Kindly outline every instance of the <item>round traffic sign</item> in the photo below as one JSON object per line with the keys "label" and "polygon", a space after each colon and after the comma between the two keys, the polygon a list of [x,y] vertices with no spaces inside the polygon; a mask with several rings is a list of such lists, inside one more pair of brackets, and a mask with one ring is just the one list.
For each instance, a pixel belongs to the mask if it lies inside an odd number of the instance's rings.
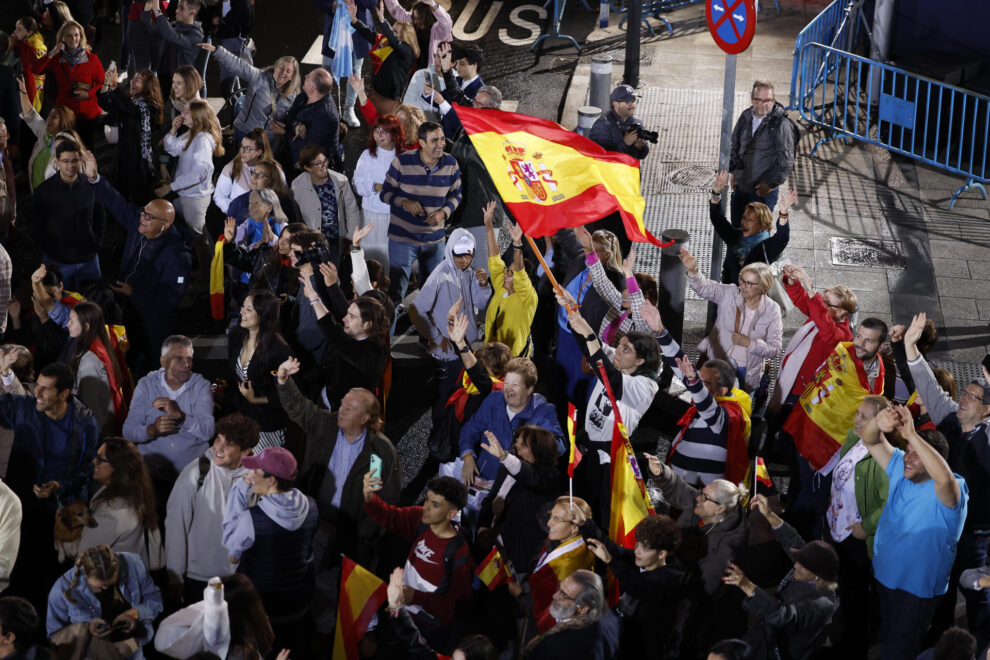
{"label": "round traffic sign", "polygon": [[706,0],[706,18],[710,33],[718,46],[728,54],[737,54],[745,50],[750,44],[755,33],[757,15],[756,11],[755,0]]}

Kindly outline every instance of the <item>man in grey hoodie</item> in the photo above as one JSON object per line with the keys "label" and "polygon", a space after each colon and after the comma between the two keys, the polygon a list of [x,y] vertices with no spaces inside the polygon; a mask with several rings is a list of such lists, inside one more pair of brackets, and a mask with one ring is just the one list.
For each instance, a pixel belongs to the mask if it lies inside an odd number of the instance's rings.
{"label": "man in grey hoodie", "polygon": [[308,613],[315,582],[315,563],[313,559],[313,542],[318,520],[318,510],[315,500],[293,487],[298,474],[296,460],[288,450],[281,447],[267,447],[255,457],[244,457],[241,464],[251,472],[235,483],[230,493],[222,525],[223,545],[229,552],[231,564],[237,564],[237,572],[247,575],[259,593],[266,612],[270,618],[275,636],[274,648],[287,648],[296,652],[295,645],[308,643]]}
{"label": "man in grey hoodie", "polygon": [[187,65],[196,66],[196,60],[201,52],[198,44],[204,41],[204,31],[200,22],[196,21],[203,0],[181,0],[177,3],[176,20],[171,23],[162,11],[159,0],[150,0],[151,12],[142,12],[142,20],[145,24],[149,35],[158,35],[153,51],[161,54],[161,61],[152,63],[158,65],[158,72],[161,80],[170,82],[174,73],[180,66]]}
{"label": "man in grey hoodie", "polygon": [[235,572],[236,566],[229,562],[228,554],[221,541],[221,527],[229,493],[235,481],[246,475],[249,470],[242,465],[242,458],[251,454],[259,439],[260,429],[256,421],[240,413],[235,413],[219,420],[216,424],[216,438],[212,446],[202,455],[185,466],[175,484],[168,500],[165,530],[166,563],[170,581],[170,600],[177,606],[180,595],[185,605],[200,601],[210,578],[216,576],[225,577]]}

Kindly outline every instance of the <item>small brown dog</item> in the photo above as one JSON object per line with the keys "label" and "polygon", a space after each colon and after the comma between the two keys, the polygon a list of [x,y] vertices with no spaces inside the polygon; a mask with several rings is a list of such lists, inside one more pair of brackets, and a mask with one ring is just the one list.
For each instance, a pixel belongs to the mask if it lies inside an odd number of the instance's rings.
{"label": "small brown dog", "polygon": [[58,552],[60,562],[73,558],[78,554],[82,531],[84,527],[95,527],[96,524],[87,505],[80,501],[74,501],[60,508],[57,512],[54,527],[55,546]]}

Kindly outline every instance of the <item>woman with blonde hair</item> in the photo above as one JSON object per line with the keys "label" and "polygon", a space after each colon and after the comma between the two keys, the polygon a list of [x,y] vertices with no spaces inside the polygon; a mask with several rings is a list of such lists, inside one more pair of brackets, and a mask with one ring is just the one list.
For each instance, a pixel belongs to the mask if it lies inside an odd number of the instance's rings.
{"label": "woman with blonde hair", "polygon": [[247,133],[253,129],[263,129],[269,141],[274,143],[277,137],[270,127],[270,122],[284,115],[292,104],[302,85],[299,62],[293,56],[284,56],[277,59],[274,64],[264,69],[256,68],[249,62],[221,46],[218,47],[208,43],[199,43],[199,47],[207,51],[213,52],[219,64],[246,83],[247,89],[240,106],[240,110],[234,120],[234,143],[238,144]]}
{"label": "woman with blonde hair", "polygon": [[722,284],[706,278],[700,273],[697,261],[686,249],[682,249],[680,257],[687,270],[689,287],[700,297],[716,304],[717,312],[716,321],[709,335],[699,343],[698,350],[711,358],[724,360],[734,367],[741,386],[746,392],[753,392],[759,386],[765,362],[778,356],[782,350],[782,319],[779,305],[766,295],[773,285],[774,275],[765,263],[751,263],[742,268],[738,277],[738,284]]}
{"label": "woman with blonde hair", "polygon": [[55,45],[37,65],[35,73],[50,73],[54,75],[57,95],[56,104],[67,106],[77,114],[77,129],[83,136],[87,143],[93,144],[92,135],[96,127],[96,119],[103,113],[97,102],[97,95],[104,83],[105,71],[97,55],[90,50],[83,27],[76,20],[65,21],[57,33]]}
{"label": "woman with blonde hair", "polygon": [[151,198],[157,179],[155,170],[156,158],[152,135],[160,129],[164,103],[158,78],[153,71],[142,69],[133,74],[125,88],[118,87],[116,80],[110,80],[112,88],[98,96],[99,105],[108,113],[104,118],[106,126],[115,126],[119,132],[116,152],[115,185],[132,202],[143,203]]}
{"label": "woman with blonde hair", "polygon": [[[178,158],[175,176],[172,182],[160,186],[155,192],[159,198],[174,192],[179,195],[174,201],[176,209],[194,236],[194,242],[200,273],[204,275],[209,272],[212,257],[211,241],[205,225],[206,215],[214,188],[212,182],[214,169],[213,158],[224,154],[221,138],[221,129],[215,113],[206,101],[197,99],[191,102],[187,110],[173,120],[170,132],[165,136],[164,147],[169,154]],[[178,130],[182,125],[190,129],[183,135],[178,137]]]}
{"label": "woman with blonde hair", "polygon": [[[168,133],[175,118],[188,108],[192,101],[200,98],[200,93],[204,84],[202,77],[196,69],[189,65],[184,65],[177,68],[172,76],[170,92],[165,101],[161,130],[154,138],[155,143],[163,145],[164,136]],[[175,160],[166,151],[160,154],[160,178],[162,182],[167,181],[170,177],[175,165]]]}
{"label": "woman with blonde hair", "polygon": [[[400,104],[410,77],[412,67],[420,55],[420,48],[415,29],[411,23],[400,21],[391,26],[385,19],[384,6],[380,5],[374,10],[383,33],[393,50],[374,75],[368,97],[379,115],[394,114]],[[371,43],[376,43],[377,34],[357,18],[357,7],[352,0],[348,4],[352,27],[363,37]]]}
{"label": "woman with blonde hair", "polygon": [[139,556],[128,552],[116,553],[106,544],[82,552],[71,569],[60,577],[49,593],[46,629],[61,657],[86,657],[87,649],[93,654],[98,649],[112,658],[114,653],[122,657],[140,660],[144,658],[142,646],[151,641],[154,633],[152,622],[163,609],[162,597]]}

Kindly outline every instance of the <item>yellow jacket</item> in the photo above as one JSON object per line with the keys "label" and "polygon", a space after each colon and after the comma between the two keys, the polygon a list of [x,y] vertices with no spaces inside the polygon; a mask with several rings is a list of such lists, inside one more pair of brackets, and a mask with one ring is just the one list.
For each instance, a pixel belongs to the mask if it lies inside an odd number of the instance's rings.
{"label": "yellow jacket", "polygon": [[525,270],[514,271],[514,293],[508,294],[504,286],[505,265],[500,255],[491,255],[488,259],[488,266],[493,292],[486,312],[485,329],[485,343],[496,341],[507,344],[513,356],[526,356],[530,329],[536,312],[538,301],[537,294]]}

